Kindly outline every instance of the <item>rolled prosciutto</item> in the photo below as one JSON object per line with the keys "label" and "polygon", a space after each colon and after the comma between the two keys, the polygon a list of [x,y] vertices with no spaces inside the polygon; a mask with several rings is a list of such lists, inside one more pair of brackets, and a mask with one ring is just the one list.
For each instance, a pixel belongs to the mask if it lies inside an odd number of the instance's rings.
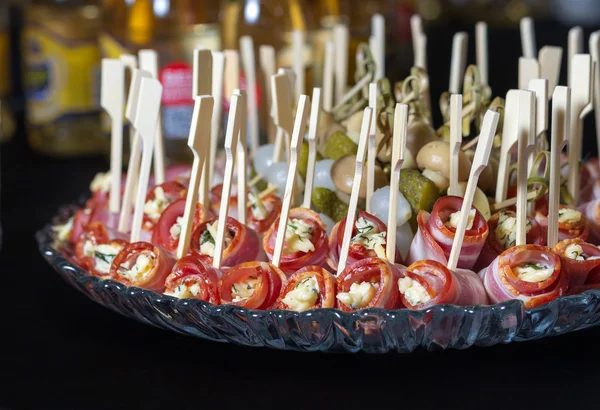
{"label": "rolled prosciutto", "polygon": [[[509,210],[505,210],[495,214],[487,221],[488,225],[489,233],[473,269],[477,272],[489,266],[495,258],[503,252],[516,244],[516,212]],[[527,235],[527,243],[539,245],[546,245],[546,231],[539,225],[535,219],[528,219],[526,227]]]}
{"label": "rolled prosciutto", "polygon": [[[286,229],[282,255],[280,262],[280,269],[288,275],[292,274],[296,271],[304,267],[313,265],[318,266],[324,265],[328,250],[326,226],[317,213],[305,208],[294,208],[290,210]],[[262,246],[269,259],[272,261],[279,223],[279,216],[265,234],[263,238]]]}
{"label": "rolled prosciutto", "polygon": [[[260,245],[260,239],[257,233],[243,225],[233,218],[227,217],[222,261],[222,266],[229,267],[245,262],[252,261],[262,261],[267,260]],[[194,230],[191,236],[189,252],[203,261],[208,264],[212,264],[215,248],[215,240],[217,236],[218,226],[218,218],[213,218],[202,223]]]}
{"label": "rolled prosciutto", "polygon": [[147,194],[144,206],[144,213],[143,226],[144,230],[151,232],[154,228],[164,210],[173,202],[179,199],[185,198],[187,193],[187,188],[179,182],[173,181],[169,181],[155,187],[147,193]]}
{"label": "rolled prosciutto", "polygon": [[401,307],[397,286],[397,282],[403,275],[403,267],[391,264],[381,258],[375,257],[360,260],[349,266],[337,277],[337,283],[336,308],[348,312],[366,308],[374,308],[393,309]]}
{"label": "rolled prosciutto", "polygon": [[111,278],[128,286],[135,286],[159,292],[164,290],[166,278],[171,272],[176,260],[171,254],[147,242],[136,242],[127,244],[117,255],[111,264],[110,273]]}
{"label": "rolled prosciutto", "polygon": [[533,308],[549,302],[565,294],[568,288],[568,273],[563,269],[560,257],[548,247],[537,245],[522,245],[510,248],[497,257],[488,268],[479,273],[483,280],[484,285],[491,302],[498,303],[513,299],[521,300],[527,308]]}
{"label": "rolled prosciutto", "polygon": [[278,217],[281,212],[282,204],[281,198],[274,194],[270,194],[261,199],[256,194],[252,193],[249,196],[249,203],[250,205],[247,214],[247,225],[255,231],[261,236],[268,231]]}
{"label": "rolled prosciutto", "polygon": [[413,310],[424,309],[435,305],[446,304],[452,304],[462,306],[485,305],[490,303],[481,279],[473,271],[458,268],[453,273],[444,265],[436,261],[430,260],[420,260],[407,267],[403,277],[396,281],[402,303],[409,309]]}
{"label": "rolled prosciutto", "polygon": [[105,277],[109,276],[111,264],[118,253],[127,245],[127,241],[115,234],[108,231],[104,225],[98,222],[91,222],[75,245],[75,253],[78,263],[87,270],[94,276]]}
{"label": "rolled prosciutto", "polygon": [[282,292],[277,304],[278,309],[291,310],[299,312],[317,308],[334,308],[336,303],[336,280],[334,276],[322,267],[316,266],[309,266],[299,270],[288,278],[288,282]]}
{"label": "rolled prosciutto", "polygon": [[[386,258],[385,252],[387,227],[380,219],[373,215],[364,211],[359,211],[353,231],[347,261],[347,265],[351,265],[356,262],[363,259],[377,257]],[[329,253],[327,257],[327,265],[336,272],[339,262],[346,222],[346,218],[344,218],[333,227],[329,240]],[[396,249],[396,261],[401,264],[403,260],[398,249]]]}
{"label": "rolled prosciutto", "polygon": [[266,262],[253,261],[240,264],[233,267],[224,274],[219,283],[219,294],[222,304],[231,304],[250,309],[268,310],[275,307],[282,290],[287,285],[287,277],[280,269],[271,264]]}
{"label": "rolled prosciutto", "polygon": [[554,247],[554,251],[561,259],[563,268],[567,271],[569,279],[569,287],[581,286],[585,283],[589,275],[592,274],[592,279],[596,274],[600,274],[600,249],[596,246],[586,242],[578,238],[573,239],[567,239],[560,242]]}
{"label": "rolled prosciutto", "polygon": [[220,304],[219,291],[219,281],[222,275],[220,271],[195,256],[189,255],[180,259],[174,266],[171,272],[166,279],[165,284],[165,294],[181,299],[186,298],[200,299],[215,305]]}
{"label": "rolled prosciutto", "polygon": [[589,236],[588,241],[595,244],[600,244],[600,199],[595,199],[581,206],[579,210],[586,218],[589,224]]}
{"label": "rolled prosciutto", "polygon": [[[462,204],[462,198],[454,196],[444,196],[437,200],[430,215],[427,211],[420,211],[417,217],[418,230],[411,244],[407,258],[407,264],[411,264],[420,260],[434,260],[446,265],[452,246]],[[476,208],[472,207],[464,237],[463,245],[460,252],[458,267],[464,269],[471,269],[475,264],[485,243],[489,231],[487,222]]]}
{"label": "rolled prosciutto", "polygon": [[[182,231],[182,224],[186,201],[186,199],[178,199],[172,203],[163,211],[152,232],[151,242],[165,250],[172,253],[176,252],[179,243],[179,239]],[[210,211],[205,210],[201,204],[197,202],[192,228],[192,233],[201,223],[214,216]]]}
{"label": "rolled prosciutto", "polygon": [[[590,228],[590,224],[586,216],[581,212],[575,209],[562,205],[561,205],[558,212],[558,235],[559,241],[570,239],[578,238],[585,241],[589,234]],[[545,233],[547,232],[548,222],[548,209],[546,206],[545,208],[541,208],[536,211],[535,219],[543,228]]]}

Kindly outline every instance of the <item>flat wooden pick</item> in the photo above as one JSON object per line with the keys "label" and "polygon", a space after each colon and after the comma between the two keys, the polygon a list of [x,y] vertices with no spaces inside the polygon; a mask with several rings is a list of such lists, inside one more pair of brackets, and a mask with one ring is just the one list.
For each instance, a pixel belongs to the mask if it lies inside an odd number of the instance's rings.
{"label": "flat wooden pick", "polygon": [[239,106],[241,96],[233,94],[231,98],[231,102],[226,132],[224,146],[226,161],[219,213],[217,232],[217,238],[215,238],[215,248],[213,258],[213,267],[220,269],[221,267],[224,245],[224,237],[228,215],[234,167],[236,159],[238,138],[239,138],[239,130],[241,121],[241,111]]}
{"label": "flat wooden pick", "polygon": [[343,239],[337,271],[337,275],[342,273],[346,266],[349,248],[356,217],[358,197],[362,180],[367,144],[367,141],[370,128],[370,123],[372,119],[372,107],[367,107],[364,111],[359,139],[354,177],[349,204],[348,214],[347,214]]}
{"label": "flat wooden pick", "polygon": [[408,105],[397,103],[395,107],[394,116],[394,126],[392,138],[392,170],[390,182],[390,200],[388,212],[386,243],[386,257],[391,264],[395,263],[396,246],[397,214],[399,191],[400,172],[404,159],[404,155],[406,147],[406,139],[408,124]]}
{"label": "flat wooden pick", "polygon": [[259,55],[260,65],[263,76],[265,87],[266,100],[267,104],[266,106],[268,115],[266,117],[268,123],[267,130],[269,144],[273,144],[275,140],[276,127],[270,116],[272,104],[271,77],[276,73],[275,50],[273,46],[267,45],[261,45],[259,48]]}
{"label": "flat wooden pick", "polygon": [[461,208],[460,215],[447,265],[448,270],[454,271],[457,267],[460,251],[462,247],[465,233],[479,177],[481,173],[487,167],[499,119],[499,114],[489,109],[485,114],[481,129],[479,139],[472,164],[471,170]]}
{"label": "flat wooden pick", "polygon": [[279,222],[274,250],[273,254],[272,263],[274,266],[279,267],[285,238],[285,234],[290,210],[291,206],[298,165],[299,148],[302,144],[303,138],[310,109],[310,101],[309,97],[305,95],[301,95],[299,100],[290,147],[290,157],[285,191],[282,200],[282,209]]}
{"label": "flat wooden pick", "polygon": [[292,33],[292,54],[293,70],[296,76],[295,87],[295,93],[298,99],[300,95],[304,94],[305,86],[305,71],[304,54],[303,56],[304,48],[304,32],[300,30],[294,30]]}
{"label": "flat wooden pick", "polygon": [[417,14],[413,14],[411,17],[410,22],[413,50],[416,54],[417,47],[417,43],[416,42],[419,34],[424,34],[424,33],[421,15]]}
{"label": "flat wooden pick", "polygon": [[375,81],[385,77],[385,20],[382,14],[373,14],[371,21],[371,30],[374,46],[371,50],[375,61]]}
{"label": "flat wooden pick", "polygon": [[[123,64],[126,70],[129,70],[130,78],[130,82],[133,75],[134,70],[138,68],[137,59],[136,55],[126,54],[122,54],[118,57]],[[132,148],[135,136],[135,130],[133,126],[130,126],[129,132],[130,146],[130,151]],[[128,99],[127,102],[128,105]]]}
{"label": "flat wooden pick", "polygon": [[526,244],[527,204],[527,160],[529,152],[533,148],[535,140],[535,94],[530,91],[518,90],[518,96],[519,100],[518,109],[517,125],[518,143],[517,184],[517,192],[516,215],[517,219],[516,238],[516,244],[517,246]]}
{"label": "flat wooden pick", "polygon": [[365,199],[366,203],[366,212],[371,213],[371,206],[370,202],[374,192],[375,178],[376,147],[376,142],[377,122],[376,118],[377,114],[377,96],[378,94],[377,83],[371,83],[369,86],[369,105],[373,110],[373,117],[371,121],[368,140],[367,157],[367,174],[366,195]]}
{"label": "flat wooden pick", "polygon": [[194,157],[184,211],[183,220],[180,226],[181,230],[176,256],[179,260],[188,253],[190,238],[192,230],[198,196],[200,178],[203,168],[203,163],[209,155],[205,148],[210,139],[211,128],[210,130],[214,100],[212,96],[203,95],[195,98],[195,102],[188,141],[188,145]]}
{"label": "flat wooden pick", "polygon": [[453,38],[450,76],[449,91],[453,94],[459,94],[461,88],[466,66],[467,51],[468,43],[468,34],[465,32],[457,32]]}
{"label": "flat wooden pick", "polygon": [[540,77],[548,80],[548,90],[552,91],[557,86],[559,81],[562,57],[563,51],[562,47],[549,46],[545,46],[540,49],[538,59],[540,70]]}
{"label": "flat wooden pick", "polygon": [[593,94],[593,102],[596,128],[597,146],[600,153],[600,64],[600,31],[596,31],[590,35],[589,44],[589,48],[593,63],[595,67],[594,72],[594,76],[593,83],[594,81]]}
{"label": "flat wooden pick", "polygon": [[568,86],[573,89],[572,62],[575,55],[583,53],[583,31],[581,27],[577,26],[570,29],[568,33],[567,67],[567,74]]}
{"label": "flat wooden pick", "polygon": [[[203,174],[208,176],[207,184],[203,186],[204,191],[203,196],[208,199],[208,192],[212,184],[214,172],[214,165],[216,157],[218,141],[221,134],[221,126],[223,103],[224,76],[225,56],[223,52],[212,51],[213,68],[212,75],[212,90],[211,94],[215,100],[211,122],[211,137],[206,148],[210,154],[205,163],[205,170]],[[208,205],[208,200],[206,204]]]}
{"label": "flat wooden pick", "polygon": [[325,52],[323,78],[323,110],[330,113],[333,107],[334,85],[334,71],[336,55],[336,51],[335,44],[331,41],[327,41],[325,47]]}
{"label": "flat wooden pick", "polygon": [[122,205],[119,220],[118,231],[122,233],[128,233],[129,227],[131,209],[133,205],[134,195],[137,185],[140,166],[142,142],[142,138],[133,125],[137,111],[141,82],[142,78],[152,78],[148,71],[138,69],[134,69],[132,73],[126,110],[126,116],[135,132],[131,147]]}
{"label": "flat wooden pick", "polygon": [[250,129],[250,151],[253,158],[260,144],[259,139],[260,135],[259,126],[259,113],[257,103],[257,80],[254,47],[254,43],[251,36],[243,36],[240,40],[240,44],[242,63],[244,70],[246,81],[247,96],[245,102],[248,109],[248,114]]}
{"label": "flat wooden pick", "polygon": [[557,86],[553,92],[552,105],[552,118],[550,160],[550,174],[548,224],[548,232],[547,245],[552,248],[558,243],[558,215],[560,200],[561,157],[561,153],[567,143],[567,137],[569,132],[571,89],[563,86]]}
{"label": "flat wooden pick", "polygon": [[111,130],[111,157],[110,161],[111,179],[111,183],[109,201],[109,212],[118,214],[120,207],[121,178],[123,133],[124,85],[124,67],[121,61],[117,59],[102,59],[101,88],[101,105],[111,118],[112,125]]}
{"label": "flat wooden pick", "polygon": [[517,126],[519,111],[519,90],[509,90],[506,96],[505,111],[503,125],[502,138],[496,188],[495,201],[497,203],[504,201],[506,199],[508,188],[508,171],[510,167],[510,163],[511,157],[510,152],[517,142],[518,138]]}
{"label": "flat wooden pick", "polygon": [[241,96],[239,104],[240,116],[240,123],[237,150],[237,157],[236,161],[237,165],[238,221],[244,225],[246,224],[247,202],[247,150],[248,143],[247,132],[247,96],[245,91],[237,89],[234,93]]}
{"label": "flat wooden pick", "polygon": [[527,89],[529,82],[532,80],[540,77],[540,70],[538,60],[533,58],[519,57],[519,71],[518,75],[519,79],[519,89]]}
{"label": "flat wooden pick", "polygon": [[198,97],[204,95],[211,95],[212,91],[212,54],[210,50],[198,48],[193,50],[193,79],[192,98]]}
{"label": "flat wooden pick", "polygon": [[520,22],[520,28],[522,48],[523,57],[527,58],[531,58],[535,59],[537,54],[535,36],[533,20],[529,17],[523,17]]}
{"label": "flat wooden pick", "polygon": [[308,161],[307,165],[304,198],[302,205],[301,206],[310,210],[312,193],[314,182],[314,175],[316,160],[317,149],[316,134],[318,127],[321,102],[321,88],[313,88],[312,99],[311,97],[312,102],[310,114],[308,134]]}
{"label": "flat wooden pick", "polygon": [[458,155],[461,149],[462,143],[462,94],[452,94],[450,101],[450,156],[449,160],[450,166],[450,171],[449,176],[450,178],[448,192],[449,195],[458,195],[458,178],[459,166]]}
{"label": "flat wooden pick", "polygon": [[534,92],[536,101],[535,132],[536,141],[534,145],[533,155],[530,158],[528,169],[530,172],[533,165],[533,160],[539,151],[541,146],[541,142],[548,128],[548,80],[542,78],[530,80],[527,89]]}
{"label": "flat wooden pick", "polygon": [[225,59],[224,72],[224,95],[229,96],[233,94],[234,90],[240,88],[240,59],[239,54],[237,50],[232,50],[228,49],[223,51]]}
{"label": "flat wooden pick", "polygon": [[289,79],[286,74],[277,74],[271,77],[271,86],[273,94],[273,114],[275,122],[279,128],[283,130],[285,135],[281,134],[281,138],[276,139],[275,145],[273,162],[280,162],[283,156],[283,143],[285,140],[285,145],[289,148],[289,140],[291,137],[293,124],[291,102],[291,91]]}
{"label": "flat wooden pick", "polygon": [[481,85],[488,85],[488,39],[487,24],[481,21],[476,23],[476,62],[480,72]]}
{"label": "flat wooden pick", "polygon": [[335,84],[336,106],[341,100],[343,95],[345,94],[347,86],[348,70],[348,60],[349,38],[349,30],[347,26],[343,24],[338,24],[334,26],[333,33],[335,45],[336,58],[335,59]]}
{"label": "flat wooden pick", "polygon": [[142,78],[140,87],[139,98],[136,115],[133,124],[142,137],[143,144],[142,161],[139,176],[138,188],[136,198],[130,242],[136,242],[140,240],[145,201],[150,173],[151,164],[156,137],[156,130],[158,123],[162,93],[162,86],[156,78]]}

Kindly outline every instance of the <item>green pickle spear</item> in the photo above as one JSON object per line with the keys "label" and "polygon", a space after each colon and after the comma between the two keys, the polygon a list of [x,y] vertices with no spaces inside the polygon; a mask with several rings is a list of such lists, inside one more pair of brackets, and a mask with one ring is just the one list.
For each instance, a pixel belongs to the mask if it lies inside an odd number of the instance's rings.
{"label": "green pickle spear", "polygon": [[358,150],[358,146],[342,131],[337,131],[329,136],[326,142],[324,153],[324,157],[335,160],[344,156],[352,154],[356,154]]}
{"label": "green pickle spear", "polygon": [[[298,164],[298,172],[305,181],[306,177],[308,162],[309,151],[308,142],[303,142],[299,155]],[[316,162],[324,159],[318,151],[316,154]]]}
{"label": "green pickle spear", "polygon": [[412,169],[403,169],[400,173],[400,191],[409,203],[413,211],[413,215],[410,221],[413,231],[416,231],[416,218],[420,210],[431,211],[440,194],[439,190],[433,182],[421,174],[418,170]]}
{"label": "green pickle spear", "polygon": [[315,208],[320,212],[326,215],[336,222],[338,222],[344,218],[348,211],[348,205],[337,196],[335,192],[326,188],[318,187],[313,190],[312,195],[312,202]]}

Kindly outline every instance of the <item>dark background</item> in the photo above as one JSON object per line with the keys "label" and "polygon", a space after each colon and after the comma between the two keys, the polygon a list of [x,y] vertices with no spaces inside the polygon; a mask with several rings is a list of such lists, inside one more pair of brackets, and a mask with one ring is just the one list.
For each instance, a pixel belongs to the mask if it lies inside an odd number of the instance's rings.
{"label": "dark background", "polygon": [[[1,148],[2,184],[1,218],[4,230],[4,241],[0,256],[1,293],[0,300],[0,406],[12,409],[87,409],[120,408],[124,409],[253,408],[377,408],[381,407],[414,409],[453,408],[467,409],[518,408],[598,408],[600,328],[528,343],[515,343],[488,348],[472,348],[465,351],[427,352],[420,350],[410,354],[365,355],[291,353],[221,344],[180,336],[126,319],[94,303],[65,284],[38,253],[34,233],[48,222],[61,204],[76,201],[96,172],[106,170],[109,165],[100,157],[72,160],[56,160],[35,155],[26,146],[22,112],[19,112],[19,132],[12,141]],[[517,59],[520,54],[519,30],[490,29],[490,79],[495,95],[502,95],[517,83]],[[447,87],[452,32],[463,28],[473,35],[472,25],[450,20],[443,26],[432,27],[429,32],[429,60],[434,97]],[[545,44],[566,46],[567,28],[552,21],[536,22],[538,48]],[[591,118],[586,121],[586,150],[595,154],[594,122]],[[469,61],[475,61],[472,40]],[[562,73],[564,81],[567,66],[564,61]]]}

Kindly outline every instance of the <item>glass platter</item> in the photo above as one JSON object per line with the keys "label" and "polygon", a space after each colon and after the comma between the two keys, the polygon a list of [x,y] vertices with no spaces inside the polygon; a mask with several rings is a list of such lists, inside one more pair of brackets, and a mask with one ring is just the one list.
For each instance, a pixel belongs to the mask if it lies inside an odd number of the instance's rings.
{"label": "glass platter", "polygon": [[90,275],[67,259],[55,246],[51,226],[65,222],[76,210],[77,206],[67,206],[60,209],[58,216],[36,235],[41,254],[54,268],[64,280],[96,302],[127,317],[152,325],[184,334],[219,342],[235,343],[248,346],[267,347],[283,350],[384,353],[391,351],[402,353],[411,352],[419,347],[429,350],[464,349],[474,345],[487,346],[515,341],[527,341],[561,334],[594,326],[600,324],[600,290],[590,290],[578,295],[566,296],[534,309],[525,309],[520,301],[510,301],[490,306],[461,307],[452,305],[443,305],[420,311],[368,309],[348,313],[332,309],[318,309],[300,313],[281,310],[262,311],[245,309],[229,305],[216,306],[196,299],[178,299],[135,287],[128,287],[112,280],[104,280]]}

